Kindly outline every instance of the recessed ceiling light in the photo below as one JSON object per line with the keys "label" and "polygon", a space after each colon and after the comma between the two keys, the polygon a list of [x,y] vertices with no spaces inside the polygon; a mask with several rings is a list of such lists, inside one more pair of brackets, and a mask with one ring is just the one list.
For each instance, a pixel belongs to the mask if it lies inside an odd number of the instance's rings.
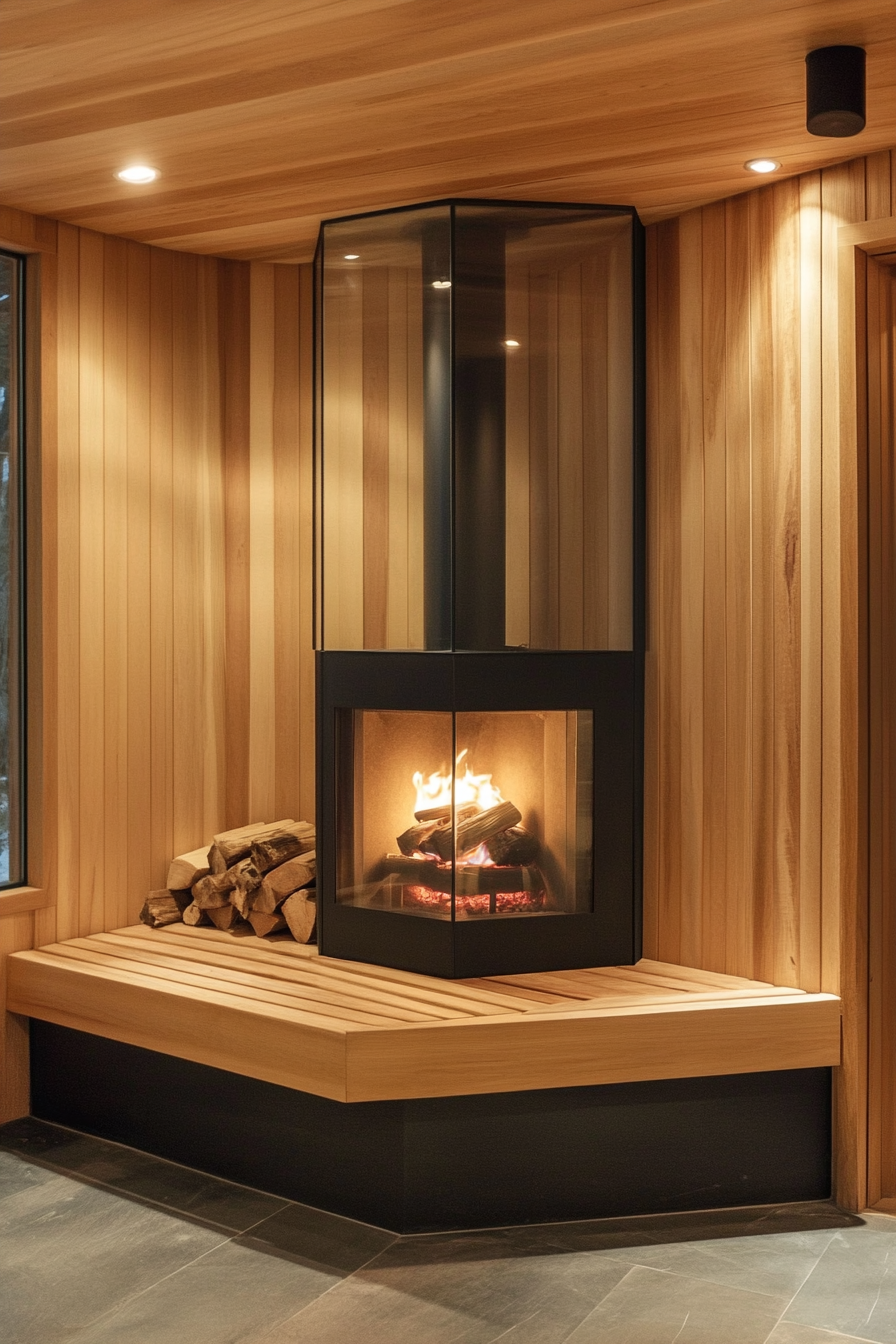
{"label": "recessed ceiling light", "polygon": [[773,172],[781,167],[780,162],[767,158],[758,158],[747,161],[744,165],[745,169],[753,171],[760,174],[765,174]]}
{"label": "recessed ceiling light", "polygon": [[118,171],[115,175],[121,180],[131,184],[147,184],[155,180],[159,175],[157,170],[146,165],[132,165]]}
{"label": "recessed ceiling light", "polygon": [[352,261],[360,259],[359,254],[344,254],[344,260]]}
{"label": "recessed ceiling light", "polygon": [[446,279],[432,281],[432,287],[436,289],[446,289],[451,288],[451,281]]}
{"label": "recessed ceiling light", "polygon": [[507,348],[517,348],[520,346],[520,342],[518,340],[510,338],[506,338],[503,343]]}

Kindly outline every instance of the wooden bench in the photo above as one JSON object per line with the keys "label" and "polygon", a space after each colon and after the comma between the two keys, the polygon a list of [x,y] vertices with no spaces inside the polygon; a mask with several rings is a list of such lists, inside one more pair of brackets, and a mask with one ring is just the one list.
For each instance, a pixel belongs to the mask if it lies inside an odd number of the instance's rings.
{"label": "wooden bench", "polygon": [[334,1099],[352,1101],[445,1096],[835,1065],[840,1059],[839,1001],[836,997],[644,960],[633,966],[519,975],[458,982],[327,958],[289,940],[264,940],[178,924],[155,932],[140,925],[13,954],[9,959],[8,1006],[10,1011]]}

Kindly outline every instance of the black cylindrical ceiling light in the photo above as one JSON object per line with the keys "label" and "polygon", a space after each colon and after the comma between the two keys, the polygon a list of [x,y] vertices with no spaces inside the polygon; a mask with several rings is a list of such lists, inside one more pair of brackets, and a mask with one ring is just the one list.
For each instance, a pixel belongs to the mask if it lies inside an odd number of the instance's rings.
{"label": "black cylindrical ceiling light", "polygon": [[865,49],[856,46],[836,45],[812,50],[806,57],[807,83],[807,129],[812,135],[830,137],[848,137],[858,133],[865,128]]}

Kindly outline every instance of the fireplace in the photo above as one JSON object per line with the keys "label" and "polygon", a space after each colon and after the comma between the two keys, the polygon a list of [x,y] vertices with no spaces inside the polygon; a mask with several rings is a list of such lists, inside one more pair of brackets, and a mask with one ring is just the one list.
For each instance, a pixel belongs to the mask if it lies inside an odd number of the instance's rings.
{"label": "fireplace", "polygon": [[643,617],[641,445],[641,230],[633,211],[621,208],[456,201],[325,222],[316,259],[316,490],[319,936],[322,953],[446,976],[470,976],[633,961],[639,940]]}

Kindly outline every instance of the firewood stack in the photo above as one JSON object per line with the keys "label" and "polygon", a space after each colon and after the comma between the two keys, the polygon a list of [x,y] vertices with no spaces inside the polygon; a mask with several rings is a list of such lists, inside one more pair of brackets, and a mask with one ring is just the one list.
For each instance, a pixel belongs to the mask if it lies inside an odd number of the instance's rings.
{"label": "firewood stack", "polygon": [[315,853],[315,827],[307,822],[287,819],[272,823],[255,823],[215,835],[211,846],[180,855],[170,863],[167,889],[150,893],[139,917],[153,929],[181,921],[189,925],[211,924],[222,930],[253,931],[259,938],[287,930],[298,942],[311,942],[316,930]]}

